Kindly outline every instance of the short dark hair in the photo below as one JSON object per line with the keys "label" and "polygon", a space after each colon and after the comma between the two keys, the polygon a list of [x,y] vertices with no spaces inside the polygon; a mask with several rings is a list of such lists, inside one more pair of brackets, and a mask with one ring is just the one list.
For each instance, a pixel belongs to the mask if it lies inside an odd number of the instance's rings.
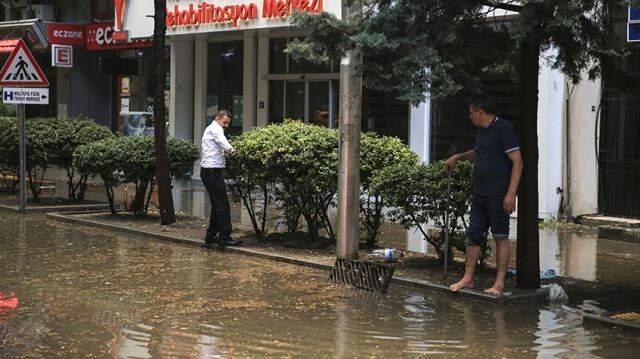
{"label": "short dark hair", "polygon": [[478,109],[482,110],[489,114],[496,114],[496,108],[493,102],[490,97],[486,94],[477,94],[473,96],[469,99],[469,106]]}
{"label": "short dark hair", "polygon": [[215,117],[216,120],[223,117],[228,117],[230,120],[232,117],[232,115],[230,111],[226,110],[219,110]]}

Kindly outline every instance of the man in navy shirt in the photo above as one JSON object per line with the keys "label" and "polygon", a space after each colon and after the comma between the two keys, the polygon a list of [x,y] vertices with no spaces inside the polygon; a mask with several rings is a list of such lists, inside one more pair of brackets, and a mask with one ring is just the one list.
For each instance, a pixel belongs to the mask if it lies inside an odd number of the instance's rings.
{"label": "man in navy shirt", "polygon": [[479,257],[482,245],[486,243],[489,227],[497,246],[497,275],[493,286],[485,290],[486,294],[501,295],[504,289],[506,272],[509,262],[510,253],[509,232],[509,216],[515,209],[516,195],[522,172],[522,160],[516,135],[512,126],[508,121],[495,115],[496,111],[489,97],[485,95],[477,95],[471,99],[469,107],[469,116],[472,122],[478,129],[474,149],[451,156],[445,163],[447,170],[451,172],[457,160],[474,160],[473,182],[474,186],[469,225],[466,232],[467,239],[465,272],[463,278],[449,287],[451,291],[456,292],[463,288],[472,287],[474,270]]}

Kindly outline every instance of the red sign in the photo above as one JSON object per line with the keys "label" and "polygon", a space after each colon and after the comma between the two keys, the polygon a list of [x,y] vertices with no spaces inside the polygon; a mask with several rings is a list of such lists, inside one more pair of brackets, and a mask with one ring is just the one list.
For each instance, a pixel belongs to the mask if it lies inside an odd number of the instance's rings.
{"label": "red sign", "polygon": [[72,45],[85,46],[85,26],[81,25],[57,23],[48,23],[48,39],[51,44]]}
{"label": "red sign", "polygon": [[[169,29],[178,26],[197,26],[201,24],[214,23],[230,23],[234,27],[238,27],[241,21],[249,21],[258,19],[259,13],[257,3],[250,2],[243,4],[239,4],[223,6],[217,6],[213,3],[203,1],[196,6],[189,4],[187,8],[181,10],[177,3],[172,10],[167,8],[166,25]],[[307,12],[316,14],[322,12],[324,8],[323,4],[323,0],[263,0],[263,7],[260,16],[265,19],[284,18],[288,17],[293,11]]]}
{"label": "red sign", "polygon": [[17,39],[10,39],[8,40],[0,40],[0,53],[9,53],[13,52],[14,48],[18,44],[19,40]]}
{"label": "red sign", "polygon": [[60,45],[52,44],[52,66],[61,67],[66,67],[70,68],[73,67],[73,46],[67,45]]}
{"label": "red sign", "polygon": [[49,83],[40,67],[33,57],[30,51],[23,41],[20,39],[17,45],[0,71],[0,86],[48,86]]}
{"label": "red sign", "polygon": [[114,0],[115,18],[115,26],[114,26],[116,31],[121,31],[123,30],[123,26],[125,14],[125,11],[127,7],[127,1],[125,0]]}
{"label": "red sign", "polygon": [[132,42],[115,42],[113,37],[114,33],[114,22],[107,22],[105,23],[99,23],[89,24],[85,26],[86,42],[85,49],[92,50],[101,50],[120,49],[131,48],[150,47],[152,44],[152,40],[135,40]]}

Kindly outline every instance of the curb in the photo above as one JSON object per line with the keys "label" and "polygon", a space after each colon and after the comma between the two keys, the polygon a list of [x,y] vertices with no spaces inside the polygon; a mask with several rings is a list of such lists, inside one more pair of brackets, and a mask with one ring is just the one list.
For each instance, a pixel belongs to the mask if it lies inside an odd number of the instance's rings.
{"label": "curb", "polygon": [[605,239],[616,240],[636,243],[640,242],[640,228],[621,227],[608,225],[609,226],[602,226],[598,227],[598,236]]}
{"label": "curb", "polygon": [[[489,295],[475,290],[463,289],[456,293],[451,293],[448,286],[424,280],[400,277],[393,277],[391,283],[399,284],[416,288],[434,290],[443,293],[448,293],[452,298],[461,297],[480,300],[497,304],[546,301],[549,291],[547,287],[534,290],[516,290],[497,296]],[[46,213],[46,217],[58,221],[83,225],[135,235],[177,243],[201,246],[204,242],[197,240],[180,238],[170,235],[161,234],[138,229],[103,223],[89,219],[75,218],[67,214],[55,213]],[[226,247],[224,251],[265,259],[329,271],[334,267],[328,264],[306,259],[301,259],[279,254],[269,253],[254,249],[239,247]],[[78,214],[105,213],[101,211],[87,211],[73,213]]]}
{"label": "curb", "polygon": [[[25,210],[28,213],[47,213],[52,211],[57,213],[62,212],[69,212],[92,211],[100,211],[109,210],[110,208],[108,204],[91,204],[87,205],[69,205],[47,206],[27,206]],[[4,205],[0,205],[0,209],[12,211],[19,212],[19,206]]]}
{"label": "curb", "polygon": [[625,329],[640,330],[640,323],[635,323],[627,321],[615,319],[601,315],[582,313],[583,321],[603,324],[606,325],[612,325],[620,327]]}

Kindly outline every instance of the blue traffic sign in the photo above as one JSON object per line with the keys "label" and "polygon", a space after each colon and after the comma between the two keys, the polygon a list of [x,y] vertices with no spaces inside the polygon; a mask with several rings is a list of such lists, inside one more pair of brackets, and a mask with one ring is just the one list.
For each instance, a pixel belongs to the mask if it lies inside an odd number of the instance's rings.
{"label": "blue traffic sign", "polygon": [[640,8],[635,8],[629,7],[628,10],[627,34],[627,42],[640,42]]}

